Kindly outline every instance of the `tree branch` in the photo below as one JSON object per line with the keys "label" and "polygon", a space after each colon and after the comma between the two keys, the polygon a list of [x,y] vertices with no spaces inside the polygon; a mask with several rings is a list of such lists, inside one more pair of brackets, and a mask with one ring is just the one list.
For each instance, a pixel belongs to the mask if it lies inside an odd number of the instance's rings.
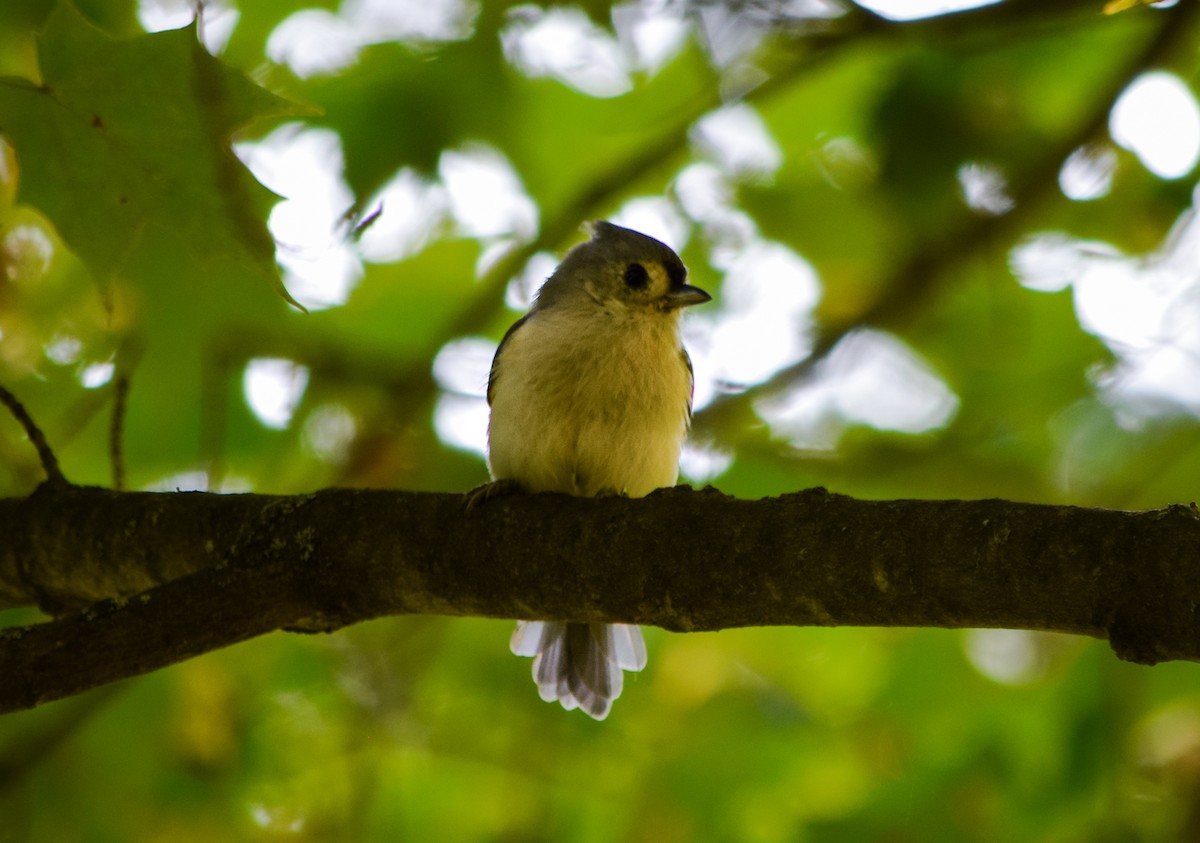
{"label": "tree branch", "polygon": [[637,622],[682,631],[762,625],[989,627],[1049,630],[1107,638],[1119,657],[1146,664],[1173,659],[1200,660],[1200,512],[1188,507],[1132,512],[988,501],[861,501],[817,489],[758,501],[735,500],[713,490],[672,489],[637,500],[523,494],[497,499],[467,514],[460,495],[340,489],[299,496],[132,493],[45,485],[27,499],[0,499],[0,607],[37,603],[53,614],[102,601],[44,624],[0,631],[0,712],[27,708],[280,629],[324,631],[388,614],[422,614]]}

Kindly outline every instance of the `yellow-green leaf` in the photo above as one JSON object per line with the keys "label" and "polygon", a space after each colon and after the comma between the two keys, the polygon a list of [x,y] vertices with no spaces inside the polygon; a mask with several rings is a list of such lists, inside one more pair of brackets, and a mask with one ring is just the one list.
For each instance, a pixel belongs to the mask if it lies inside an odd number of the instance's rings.
{"label": "yellow-green leaf", "polygon": [[179,260],[222,258],[243,265],[286,295],[275,261],[273,241],[263,222],[275,196],[257,182],[235,156],[229,142],[236,129],[260,117],[302,113],[304,109],[265,91],[206,52],[197,40],[194,24],[182,29],[115,40],[91,25],[65,4],[53,12],[39,41],[40,81],[8,76],[0,78],[0,131],[16,149],[22,171],[21,200],[42,210],[55,224],[64,239],[103,284],[124,271],[133,252],[153,228],[169,228],[187,244],[191,254],[180,254]]}

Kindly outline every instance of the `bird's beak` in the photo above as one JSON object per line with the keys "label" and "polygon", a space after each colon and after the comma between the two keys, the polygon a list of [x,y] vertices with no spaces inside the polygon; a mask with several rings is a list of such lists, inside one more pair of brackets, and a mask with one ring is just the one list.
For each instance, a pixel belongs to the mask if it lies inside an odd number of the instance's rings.
{"label": "bird's beak", "polygon": [[675,308],[684,307],[704,303],[710,301],[712,297],[704,290],[694,286],[684,285],[670,291],[666,297],[670,307]]}

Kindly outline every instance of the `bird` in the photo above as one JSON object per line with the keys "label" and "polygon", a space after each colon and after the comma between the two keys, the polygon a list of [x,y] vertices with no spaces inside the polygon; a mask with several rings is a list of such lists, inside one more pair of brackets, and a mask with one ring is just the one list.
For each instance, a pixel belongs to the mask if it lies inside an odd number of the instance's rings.
{"label": "bird", "polygon": [[[474,501],[512,492],[557,492],[586,497],[620,496],[639,497],[677,482],[681,448],[690,427],[694,382],[692,363],[682,343],[679,319],[684,308],[712,300],[708,292],[689,284],[685,264],[669,246],[647,235],[603,220],[590,224],[590,238],[571,249],[539,290],[528,313],[511,326],[497,348],[488,378],[488,465],[492,481],[480,487]],[[623,671],[640,671],[648,661],[643,637],[637,625],[538,621],[519,621],[509,644],[513,654],[534,658],[532,670],[541,698],[604,720],[623,687]]]}

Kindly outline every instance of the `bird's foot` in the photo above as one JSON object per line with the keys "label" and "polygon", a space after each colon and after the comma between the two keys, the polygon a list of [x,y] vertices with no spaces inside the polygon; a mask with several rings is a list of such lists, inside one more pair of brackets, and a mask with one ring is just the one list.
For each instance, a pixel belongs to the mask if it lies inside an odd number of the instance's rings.
{"label": "bird's foot", "polygon": [[525,491],[519,481],[509,478],[504,478],[482,484],[465,493],[464,507],[468,513],[473,511],[481,505],[495,498],[521,493]]}
{"label": "bird's foot", "polygon": [[604,487],[598,490],[597,490],[593,497],[597,498],[620,497],[628,497],[627,492],[623,489],[619,490],[613,487]]}

